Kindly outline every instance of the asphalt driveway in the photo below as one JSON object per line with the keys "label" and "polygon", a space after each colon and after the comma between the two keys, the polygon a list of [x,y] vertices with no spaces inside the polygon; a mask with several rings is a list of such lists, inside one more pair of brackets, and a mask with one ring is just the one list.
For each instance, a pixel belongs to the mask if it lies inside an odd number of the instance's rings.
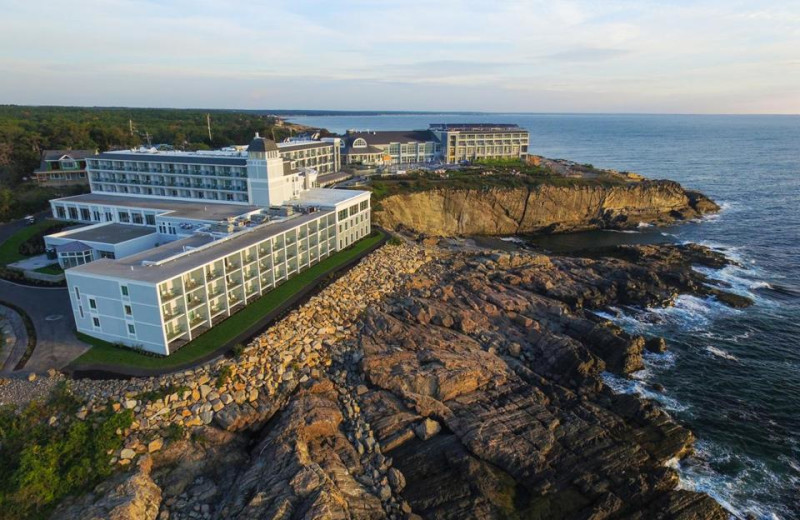
{"label": "asphalt driveway", "polygon": [[37,340],[36,347],[25,367],[24,371],[43,372],[50,368],[60,369],[87,350],[90,346],[79,341],[75,335],[71,308],[66,288],[40,288],[19,285],[0,279],[0,299],[14,304],[23,309],[30,316],[36,330]]}

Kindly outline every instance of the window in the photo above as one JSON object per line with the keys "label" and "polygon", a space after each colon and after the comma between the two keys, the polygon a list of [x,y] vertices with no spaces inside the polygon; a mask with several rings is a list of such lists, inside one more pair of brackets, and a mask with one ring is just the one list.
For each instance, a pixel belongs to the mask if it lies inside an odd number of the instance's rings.
{"label": "window", "polygon": [[90,298],[89,301],[90,308],[96,310],[97,308],[96,304],[96,300],[92,298]]}
{"label": "window", "polygon": [[151,214],[146,214],[145,217],[146,224],[150,226],[155,226],[155,215]]}
{"label": "window", "polygon": [[365,148],[367,145],[366,141],[362,138],[358,138],[354,140],[353,145],[354,148]]}
{"label": "window", "polygon": [[74,289],[75,295],[78,300],[80,300],[80,292],[78,286],[75,286]]}
{"label": "window", "polygon": [[121,285],[121,291],[122,295],[128,297],[129,295],[128,287],[123,285],[122,287]]}
{"label": "window", "polygon": [[82,306],[79,306],[79,310],[80,316],[82,319],[86,316],[84,316],[84,311]]}
{"label": "window", "polygon": [[343,209],[338,212],[338,216],[339,220],[342,220],[348,217],[348,213],[347,209]]}
{"label": "window", "polygon": [[100,328],[100,322],[98,317],[94,317],[92,318],[93,326],[96,328]]}
{"label": "window", "polygon": [[113,215],[111,211],[105,211],[105,221],[109,222],[113,221]]}
{"label": "window", "polygon": [[135,335],[135,328],[134,324],[128,324],[127,326],[129,334],[131,335]]}
{"label": "window", "polygon": [[81,208],[80,211],[81,216],[81,220],[85,221],[89,221],[90,219],[90,213],[88,209],[86,208]]}
{"label": "window", "polygon": [[124,304],[124,311],[126,316],[131,316],[132,314],[132,310],[131,306],[126,304],[125,306]]}
{"label": "window", "polygon": [[56,210],[57,217],[61,219],[65,219],[66,217],[66,212],[64,207],[62,206],[58,206],[57,205]]}
{"label": "window", "polygon": [[124,211],[119,211],[118,215],[119,217],[119,221],[124,223],[128,223],[130,221],[130,217],[128,212]]}
{"label": "window", "polygon": [[368,201],[365,200],[360,203],[360,211],[363,211],[367,209],[368,205]]}
{"label": "window", "polygon": [[143,219],[141,214],[139,213],[132,213],[132,220],[134,224],[143,224]]}

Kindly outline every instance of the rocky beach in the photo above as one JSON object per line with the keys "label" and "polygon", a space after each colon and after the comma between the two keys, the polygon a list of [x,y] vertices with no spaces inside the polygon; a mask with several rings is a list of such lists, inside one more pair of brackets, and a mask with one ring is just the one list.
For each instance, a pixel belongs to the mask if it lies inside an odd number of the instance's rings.
{"label": "rocky beach", "polygon": [[[661,339],[632,336],[591,312],[612,305],[668,305],[679,294],[712,294],[725,300],[725,291],[691,265],[721,268],[729,262],[721,255],[701,246],[643,246],[615,248],[596,258],[556,257],[525,253],[457,252],[414,244],[386,245],[253,341],[240,356],[175,374],[127,381],[69,380],[68,388],[83,404],[73,417],[53,417],[53,421],[90,421],[101,412],[132,410],[132,426],[119,431],[124,447],[108,457],[121,470],[85,496],[67,498],[53,514],[52,518],[524,518],[727,518],[728,513],[707,495],[676,489],[679,478],[668,462],[692,452],[693,435],[653,404],[631,395],[616,395],[603,384],[602,373],[626,374],[641,367],[643,351],[668,349]],[[14,381],[0,388],[4,394],[21,385],[45,389],[62,375],[32,381]]]}

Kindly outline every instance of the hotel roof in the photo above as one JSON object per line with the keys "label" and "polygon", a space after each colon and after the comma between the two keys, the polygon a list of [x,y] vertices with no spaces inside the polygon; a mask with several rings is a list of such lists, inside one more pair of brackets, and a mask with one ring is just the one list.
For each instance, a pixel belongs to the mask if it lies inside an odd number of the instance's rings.
{"label": "hotel roof", "polygon": [[307,206],[312,206],[327,207],[331,208],[336,205],[358,197],[365,194],[369,194],[370,192],[362,190],[334,189],[328,188],[312,188],[312,189],[300,192],[297,201],[300,205]]}
{"label": "hotel roof", "polygon": [[212,235],[199,233],[137,254],[114,260],[110,259],[101,259],[68,269],[67,274],[114,277],[134,282],[159,283],[258,243],[302,224],[334,212],[330,210],[297,215],[278,222],[272,222],[253,227],[222,238],[216,238]]}
{"label": "hotel roof", "polygon": [[[366,141],[368,145],[383,145],[393,143],[428,142],[433,142],[437,141],[435,136],[430,130],[401,130],[399,131],[348,131],[346,138],[347,145],[352,146],[353,141],[358,138],[362,138]],[[355,148],[354,153],[359,150]]]}
{"label": "hotel roof", "polygon": [[184,201],[90,193],[56,199],[50,202],[67,202],[79,204],[129,207],[133,209],[156,210],[156,213],[163,216],[216,222],[232,217],[236,217],[262,209],[256,206],[208,202]]}
{"label": "hotel roof", "polygon": [[96,159],[111,160],[156,162],[163,162],[187,164],[212,164],[226,166],[246,166],[248,156],[247,152],[222,150],[189,152],[179,151],[160,151],[153,148],[147,149],[142,148],[135,150],[108,151],[102,153],[95,157]]}
{"label": "hotel roof", "polygon": [[55,235],[56,238],[90,242],[98,242],[108,244],[118,244],[126,241],[156,233],[155,228],[138,225],[130,225],[115,223],[108,223],[110,224],[90,226],[71,231],[62,232]]}

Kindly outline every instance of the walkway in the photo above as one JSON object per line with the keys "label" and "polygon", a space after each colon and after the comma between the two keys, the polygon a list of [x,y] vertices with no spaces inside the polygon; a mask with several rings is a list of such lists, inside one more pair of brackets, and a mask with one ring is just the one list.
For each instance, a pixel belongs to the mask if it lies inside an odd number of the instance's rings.
{"label": "walkway", "polygon": [[51,368],[60,369],[90,348],[75,337],[71,308],[66,288],[41,288],[18,285],[5,280],[0,280],[0,299],[14,304],[24,310],[30,317],[36,330],[37,338],[36,348],[24,368],[25,372],[44,372]]}
{"label": "walkway", "polygon": [[3,331],[3,344],[0,348],[0,373],[6,374],[14,369],[24,355],[27,348],[28,341],[28,337],[25,324],[22,318],[15,310],[0,304],[0,327]]}

